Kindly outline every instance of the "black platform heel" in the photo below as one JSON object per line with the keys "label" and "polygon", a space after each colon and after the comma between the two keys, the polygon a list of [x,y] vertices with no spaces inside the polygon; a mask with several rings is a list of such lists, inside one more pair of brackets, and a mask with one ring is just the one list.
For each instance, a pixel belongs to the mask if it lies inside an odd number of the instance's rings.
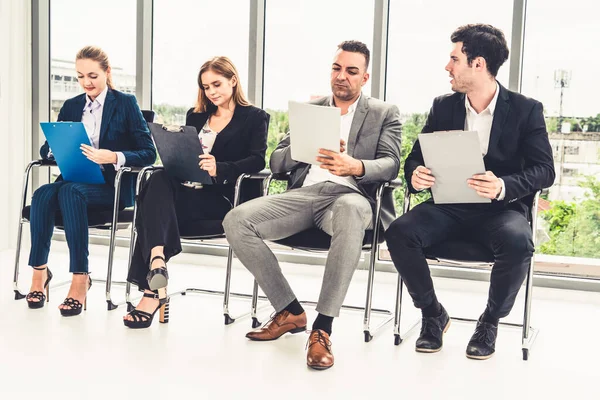
{"label": "black platform heel", "polygon": [[146,278],[148,282],[149,288],[154,291],[160,289],[167,287],[168,281],[168,272],[166,266],[166,259],[162,256],[156,256],[151,259],[150,265],[150,269],[153,262],[158,259],[162,259],[165,264],[164,266],[153,269],[149,271]]}
{"label": "black platform heel", "polygon": [[144,293],[143,297],[158,299],[159,303],[155,310],[151,314],[147,312],[135,309],[127,314],[133,318],[133,320],[124,319],[124,325],[132,329],[141,329],[150,327],[152,323],[154,316],[158,310],[160,310],[159,317],[159,323],[168,323],[169,321],[170,297],[161,298],[156,294]]}
{"label": "black platform heel", "polygon": [[[77,300],[71,297],[67,298],[63,301],[62,305],[66,306],[71,308],[64,308],[60,309],[61,316],[75,316],[81,314],[82,310],[87,310],[87,291],[85,296],[83,305]],[[91,277],[87,273],[88,277],[88,291],[91,289],[92,283]]]}
{"label": "black platform heel", "polygon": [[[46,293],[38,291],[29,292],[26,297],[27,303],[29,308],[33,309],[37,309],[42,308],[47,300],[49,303],[49,283],[53,276],[50,270],[46,267],[42,268],[36,267],[32,267],[33,269],[38,270],[42,270],[47,269],[47,278],[45,282],[43,287]],[[31,299],[39,299],[39,301],[31,301]]]}

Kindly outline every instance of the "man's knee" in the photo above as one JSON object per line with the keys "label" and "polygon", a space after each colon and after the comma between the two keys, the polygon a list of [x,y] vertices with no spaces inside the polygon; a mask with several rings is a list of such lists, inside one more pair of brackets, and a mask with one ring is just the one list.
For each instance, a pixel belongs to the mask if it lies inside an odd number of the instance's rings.
{"label": "man's knee", "polygon": [[392,222],[384,234],[385,239],[389,246],[404,244],[413,244],[418,243],[417,225],[408,217],[408,214],[404,214]]}
{"label": "man's knee", "polygon": [[510,258],[520,259],[533,256],[534,246],[532,238],[532,232],[530,226],[506,225],[493,246],[498,256],[502,256]]}
{"label": "man's knee", "polygon": [[355,221],[363,224],[366,228],[372,219],[372,210],[368,201],[365,197],[358,195],[345,195],[337,199],[332,206],[333,219],[339,219],[347,223]]}
{"label": "man's knee", "polygon": [[244,228],[246,227],[246,223],[248,220],[249,214],[247,210],[246,203],[234,208],[227,213],[223,221],[223,227],[227,237],[232,237],[238,233]]}

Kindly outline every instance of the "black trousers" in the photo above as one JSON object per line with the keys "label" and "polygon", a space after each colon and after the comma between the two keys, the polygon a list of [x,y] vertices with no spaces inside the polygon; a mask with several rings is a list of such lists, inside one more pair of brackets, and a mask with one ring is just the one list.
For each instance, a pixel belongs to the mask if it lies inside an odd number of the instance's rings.
{"label": "black trousers", "polygon": [[222,220],[232,207],[230,201],[221,194],[218,187],[208,185],[201,189],[196,189],[185,187],[178,181],[171,178],[163,169],[153,173],[142,189],[138,200],[136,221],[137,239],[127,280],[142,289],[149,289],[146,277],[150,267],[150,257],[151,249],[157,246],[164,246],[164,253],[166,261],[181,252],[181,236],[189,236],[222,233]]}
{"label": "black trousers", "polygon": [[531,228],[525,215],[518,211],[509,209],[493,209],[485,204],[463,205],[438,205],[428,202],[419,205],[393,222],[385,233],[385,237],[394,265],[403,279],[416,308],[424,308],[431,304],[435,297],[435,293],[428,264],[423,249],[456,237],[478,242],[490,250],[494,255],[494,265],[492,270],[486,311],[490,317],[499,319],[508,315],[514,304],[518,292],[526,276],[534,250]]}

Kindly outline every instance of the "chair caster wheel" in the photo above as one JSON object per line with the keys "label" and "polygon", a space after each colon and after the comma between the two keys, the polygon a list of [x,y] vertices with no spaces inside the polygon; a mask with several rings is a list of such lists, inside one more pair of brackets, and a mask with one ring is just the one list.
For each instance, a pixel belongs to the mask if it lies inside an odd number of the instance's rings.
{"label": "chair caster wheel", "polygon": [[252,320],[252,327],[253,329],[257,328],[263,324],[255,317],[253,317]]}
{"label": "chair caster wheel", "polygon": [[398,345],[402,343],[403,339],[399,336],[401,335],[393,335],[395,336],[394,339],[394,345],[398,346]]}
{"label": "chair caster wheel", "polygon": [[371,341],[373,337],[370,333],[370,332],[365,330],[364,333],[364,341],[367,343]]}
{"label": "chair caster wheel", "polygon": [[107,310],[110,311],[115,309],[118,308],[118,305],[115,305],[111,300],[107,300]]}
{"label": "chair caster wheel", "polygon": [[523,356],[523,360],[526,361],[528,360],[529,354],[529,349],[523,348],[522,350]]}
{"label": "chair caster wheel", "polygon": [[230,314],[224,314],[224,321],[225,325],[229,325],[233,323],[235,320],[228,315]]}
{"label": "chair caster wheel", "polygon": [[25,298],[26,296],[27,295],[21,294],[18,290],[14,290],[15,295],[14,298],[15,300],[19,300]]}

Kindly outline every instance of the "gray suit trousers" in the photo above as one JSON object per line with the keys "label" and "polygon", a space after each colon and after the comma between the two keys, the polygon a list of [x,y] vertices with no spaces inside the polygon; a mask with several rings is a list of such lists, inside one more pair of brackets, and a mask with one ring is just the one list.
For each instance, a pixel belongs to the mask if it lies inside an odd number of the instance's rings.
{"label": "gray suit trousers", "polygon": [[276,258],[264,241],[282,239],[307,229],[317,227],[333,237],[328,255],[319,298],[316,310],[322,314],[333,317],[338,316],[354,272],[359,262],[365,230],[371,228],[373,217],[371,207],[367,199],[360,193],[342,185],[330,182],[323,182],[311,186],[294,189],[278,195],[257,198],[233,209],[226,215],[223,224],[229,242],[235,254],[253,275],[277,312],[281,311],[296,298],[289,284],[283,274]]}

